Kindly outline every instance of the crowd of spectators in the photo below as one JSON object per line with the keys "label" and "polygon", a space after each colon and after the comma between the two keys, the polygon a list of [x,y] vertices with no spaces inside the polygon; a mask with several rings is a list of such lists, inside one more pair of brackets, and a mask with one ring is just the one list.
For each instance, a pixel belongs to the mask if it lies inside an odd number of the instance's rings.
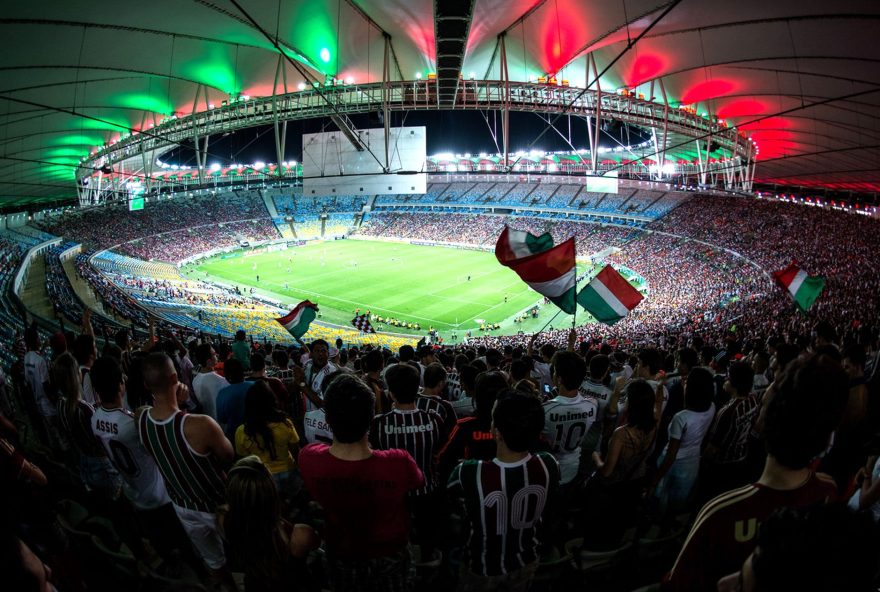
{"label": "crowd of spectators", "polygon": [[815,305],[816,315],[838,325],[857,319],[868,323],[875,322],[880,314],[876,297],[880,290],[880,276],[870,264],[880,248],[880,236],[875,219],[841,211],[745,197],[707,197],[689,201],[652,225],[653,229],[684,235],[732,250],[755,262],[766,271],[783,269],[793,261],[810,274],[826,276],[825,294]]}
{"label": "crowd of spectators", "polygon": [[362,196],[305,196],[300,193],[294,194],[274,191],[270,194],[279,216],[293,216],[297,221],[301,221],[307,217],[316,216],[327,213],[338,212],[360,212],[367,200]]}
{"label": "crowd of spectators", "polygon": [[46,279],[46,287],[49,298],[56,316],[61,315],[78,325],[82,323],[82,317],[83,307],[72,286],[60,260],[60,254],[72,245],[52,247],[43,254],[44,259]]}
{"label": "crowd of spectators", "polygon": [[75,260],[75,268],[79,277],[88,283],[104,304],[110,308],[116,316],[145,327],[148,321],[149,316],[145,310],[139,306],[130,295],[120,290],[102,274],[88,263],[92,253],[80,253]]}
{"label": "crowd of spectators", "polygon": [[[876,219],[755,198],[694,198],[644,230],[565,221],[458,214],[381,213],[370,215],[361,234],[492,247],[504,223],[561,241],[574,235],[581,255],[597,254],[646,278],[648,296],[628,317],[610,327],[598,324],[531,335],[479,336],[458,347],[391,349],[314,340],[308,348],[237,337],[234,342],[196,332],[175,336],[163,324],[139,345],[116,326],[94,332],[60,262],[61,246],[45,254],[47,286],[58,313],[84,325],[82,334],[58,334],[49,345],[35,327],[15,327],[9,379],[0,374],[2,517],[3,566],[11,590],[35,590],[48,579],[58,590],[121,589],[144,584],[234,590],[233,571],[243,574],[245,590],[398,589],[477,589],[579,586],[622,591],[658,582],[665,591],[757,589],[874,590],[878,586],[880,493],[880,277],[871,265],[880,245]],[[254,327],[242,307],[217,310],[234,295],[191,296],[211,287],[129,276],[121,284],[162,301],[207,298],[206,328]],[[806,315],[766,275],[795,259],[807,273],[827,276],[825,292]],[[178,231],[148,247],[176,261],[222,244],[232,223],[202,233]],[[0,285],[5,287],[21,258],[22,246],[0,239]],[[109,218],[89,236],[98,241],[115,231]],[[116,291],[97,290],[114,308],[127,306]],[[85,266],[80,273],[94,285],[107,281]],[[162,438],[174,439],[175,447],[156,446]],[[129,232],[125,214],[118,233]]]}
{"label": "crowd of spectators", "polygon": [[[786,589],[789,582],[817,592],[874,590],[878,583],[880,487],[876,442],[880,429],[880,330],[866,325],[839,333],[822,321],[805,333],[767,331],[763,339],[744,339],[739,335],[679,337],[637,347],[569,335],[562,349],[537,334],[526,346],[381,349],[313,341],[308,348],[249,341],[243,333],[232,342],[205,336],[186,344],[167,332],[137,344],[119,336],[101,347],[90,330],[46,348],[32,326],[25,333],[26,350],[3,391],[2,445],[5,547],[20,550],[3,564],[14,590],[33,590],[46,579],[59,590],[116,589],[147,584],[163,589],[237,590],[235,572],[246,590],[481,590],[503,581],[520,590],[584,586],[621,591],[658,583],[663,591],[736,590],[745,580],[760,589]],[[26,439],[14,426],[29,426]]]}
{"label": "crowd of spectators", "polygon": [[260,219],[229,222],[218,224],[195,224],[190,228],[173,232],[166,232],[143,237],[120,245],[116,250],[133,257],[148,260],[159,260],[175,263],[198,254],[212,250],[239,246],[242,242],[252,242],[265,241],[280,238],[278,231],[271,219],[265,217]]}
{"label": "crowd of spectators", "polygon": [[[17,340],[16,335],[21,332],[16,321],[18,316],[9,304],[8,299],[0,297],[0,366],[11,363],[14,358],[14,348]],[[0,293],[5,294],[9,293],[15,274],[20,265],[26,249],[18,241],[5,238],[0,235]]]}
{"label": "crowd of spectators", "polygon": [[452,214],[392,213],[381,212],[370,214],[356,233],[363,236],[381,236],[413,240],[464,243],[479,245],[487,245],[494,242],[503,227],[504,218],[495,216]]}
{"label": "crowd of spectators", "polygon": [[[99,249],[145,237],[198,226],[214,225],[234,221],[268,218],[268,213],[258,191],[233,191],[227,193],[175,198],[158,202],[149,202],[143,210],[129,211],[125,204],[83,209],[47,218],[38,223],[42,229],[55,235],[77,240],[87,247]],[[225,233],[219,232],[213,238],[219,238]]]}

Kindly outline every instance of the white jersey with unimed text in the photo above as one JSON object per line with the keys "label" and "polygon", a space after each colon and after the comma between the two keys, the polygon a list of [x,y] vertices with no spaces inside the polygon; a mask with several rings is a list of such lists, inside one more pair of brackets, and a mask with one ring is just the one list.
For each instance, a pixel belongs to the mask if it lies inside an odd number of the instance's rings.
{"label": "white jersey with unimed text", "polygon": [[543,404],[545,419],[544,436],[550,445],[552,453],[559,463],[561,474],[561,483],[565,484],[573,480],[577,476],[581,452],[581,445],[584,437],[597,416],[597,403],[593,400],[578,394],[573,397],[558,396]]}

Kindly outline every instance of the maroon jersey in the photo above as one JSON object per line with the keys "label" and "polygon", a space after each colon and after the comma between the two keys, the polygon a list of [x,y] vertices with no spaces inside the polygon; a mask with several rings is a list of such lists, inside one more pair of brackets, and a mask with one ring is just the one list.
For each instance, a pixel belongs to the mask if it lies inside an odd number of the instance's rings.
{"label": "maroon jersey", "polygon": [[405,547],[409,539],[410,519],[406,506],[407,492],[421,487],[424,481],[422,474],[409,454],[402,450],[374,451],[369,458],[359,461],[340,460],[329,453],[330,446],[323,444],[312,444],[302,449],[299,455],[299,466],[306,489],[326,512],[327,527],[325,532],[328,550],[334,557],[346,560],[367,559],[392,555]]}
{"label": "maroon jersey", "polygon": [[559,485],[560,475],[558,461],[548,452],[539,452],[514,463],[503,463],[496,458],[490,461],[468,460],[458,465],[449,479],[448,486],[450,492],[463,498],[470,529],[468,544],[468,567],[476,575],[493,576],[511,573],[537,560],[537,532],[544,512],[555,496]]}
{"label": "maroon jersey", "polygon": [[753,484],[724,493],[707,503],[700,512],[685,542],[681,552],[666,579],[663,590],[689,592],[715,591],[720,578],[730,573],[738,571],[747,557],[754,551],[759,526],[779,507],[801,508],[828,501],[836,495],[836,486],[834,480],[823,474],[813,474],[801,487],[791,490],[775,490],[759,484]]}

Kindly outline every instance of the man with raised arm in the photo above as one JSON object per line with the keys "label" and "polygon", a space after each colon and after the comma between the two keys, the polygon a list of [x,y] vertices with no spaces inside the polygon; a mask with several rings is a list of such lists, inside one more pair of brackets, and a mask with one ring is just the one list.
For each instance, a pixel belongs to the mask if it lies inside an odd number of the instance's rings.
{"label": "man with raised arm", "polygon": [[211,572],[212,579],[228,590],[237,590],[226,564],[222,537],[216,514],[219,506],[225,502],[225,475],[223,468],[234,459],[233,447],[215,420],[207,415],[189,414],[181,410],[180,405],[188,399],[188,389],[179,381],[171,359],[165,353],[151,353],[144,361],[144,384],[153,395],[154,405],[143,409],[137,418],[141,443],[156,461],[179,519],[197,551]]}

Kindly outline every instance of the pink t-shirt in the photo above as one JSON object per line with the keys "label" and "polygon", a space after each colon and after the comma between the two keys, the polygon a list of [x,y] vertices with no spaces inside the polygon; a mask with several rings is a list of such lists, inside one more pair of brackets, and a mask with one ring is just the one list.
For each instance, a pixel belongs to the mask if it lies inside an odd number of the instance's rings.
{"label": "pink t-shirt", "polygon": [[401,550],[408,542],[410,526],[409,514],[406,505],[407,493],[422,486],[424,477],[411,456],[403,450],[374,450],[370,458],[360,461],[344,461],[331,455],[327,444],[316,443],[303,448],[299,456],[299,466],[307,491],[326,511],[326,539],[329,551],[336,559],[351,560],[389,556]]}

